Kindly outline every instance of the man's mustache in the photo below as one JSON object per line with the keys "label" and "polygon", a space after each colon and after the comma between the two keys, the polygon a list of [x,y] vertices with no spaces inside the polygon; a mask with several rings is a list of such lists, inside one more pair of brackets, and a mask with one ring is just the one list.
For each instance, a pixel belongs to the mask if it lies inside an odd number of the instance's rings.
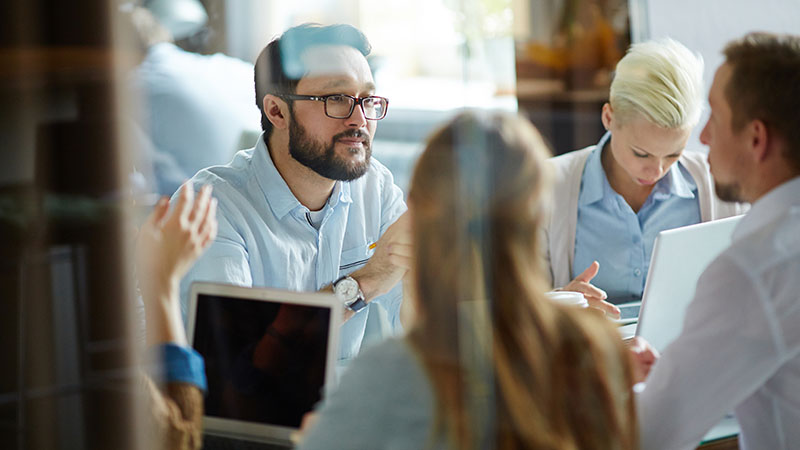
{"label": "man's mustache", "polygon": [[334,142],[347,138],[352,139],[362,139],[365,146],[370,146],[370,138],[368,133],[359,129],[360,130],[349,130],[338,134],[333,137]]}

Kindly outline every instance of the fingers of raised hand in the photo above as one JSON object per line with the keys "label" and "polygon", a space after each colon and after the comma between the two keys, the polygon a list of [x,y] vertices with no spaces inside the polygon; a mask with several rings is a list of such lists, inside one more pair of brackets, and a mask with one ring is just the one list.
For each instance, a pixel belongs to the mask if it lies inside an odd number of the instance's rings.
{"label": "fingers of raised hand", "polygon": [[189,226],[195,229],[199,229],[206,216],[211,197],[212,188],[210,185],[206,185],[201,188],[195,201],[191,207],[187,219]]}
{"label": "fingers of raised hand", "polygon": [[207,248],[216,236],[218,228],[218,224],[216,216],[217,212],[217,198],[212,198],[209,202],[204,218],[199,228],[199,240],[200,250]]}
{"label": "fingers of raised hand", "polygon": [[192,181],[190,180],[181,186],[177,202],[173,216],[178,219],[182,226],[187,224],[194,201],[195,194]]}
{"label": "fingers of raised hand", "polygon": [[149,215],[145,223],[148,227],[155,227],[160,226],[166,216],[169,209],[169,199],[163,195],[158,201],[155,206],[153,210]]}

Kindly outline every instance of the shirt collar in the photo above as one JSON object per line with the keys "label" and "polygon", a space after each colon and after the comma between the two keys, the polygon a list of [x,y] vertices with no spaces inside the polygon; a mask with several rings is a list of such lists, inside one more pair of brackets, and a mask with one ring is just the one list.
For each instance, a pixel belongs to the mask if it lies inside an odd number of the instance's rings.
{"label": "shirt collar", "polygon": [[695,198],[696,184],[692,178],[683,169],[682,163],[679,161],[671,167],[667,174],[658,181],[654,187],[652,195],[655,199],[662,200],[674,196],[689,199]]}
{"label": "shirt collar", "polygon": [[579,200],[579,205],[584,206],[594,203],[613,193],[602,165],[601,156],[603,148],[611,137],[610,132],[606,132],[589,156],[586,162],[582,178],[582,185]]}
{"label": "shirt collar", "polygon": [[[253,156],[256,173],[256,178],[263,193],[274,214],[281,219],[293,210],[299,207],[304,207],[296,198],[278,171],[273,162],[265,141],[263,132],[259,137],[255,147]],[[350,184],[337,180],[331,195],[328,200],[328,204],[333,208],[340,203],[351,203]]]}
{"label": "shirt collar", "polygon": [[748,213],[742,219],[736,227],[733,233],[732,240],[737,241],[743,238],[767,224],[773,221],[792,207],[800,207],[800,175],[788,181],[773,189],[756,201],[752,206]]}

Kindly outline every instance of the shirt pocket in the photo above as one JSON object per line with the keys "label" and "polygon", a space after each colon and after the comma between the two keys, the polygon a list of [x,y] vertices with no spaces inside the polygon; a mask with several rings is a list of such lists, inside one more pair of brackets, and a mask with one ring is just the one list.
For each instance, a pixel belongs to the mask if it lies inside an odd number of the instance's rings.
{"label": "shirt pocket", "polygon": [[374,252],[374,248],[370,249],[370,245],[363,245],[342,251],[339,270],[340,274],[345,273],[349,273],[365,265]]}

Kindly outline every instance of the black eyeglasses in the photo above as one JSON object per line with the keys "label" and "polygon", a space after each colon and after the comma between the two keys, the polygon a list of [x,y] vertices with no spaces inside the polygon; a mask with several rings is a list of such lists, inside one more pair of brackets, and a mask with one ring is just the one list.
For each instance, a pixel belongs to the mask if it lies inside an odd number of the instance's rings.
{"label": "black eyeglasses", "polygon": [[343,94],[335,94],[320,96],[315,96],[291,94],[281,94],[280,97],[293,100],[303,100],[320,101],[324,102],[324,107],[325,113],[328,117],[338,119],[345,119],[351,116],[357,103],[361,108],[366,119],[371,120],[379,120],[385,117],[388,107],[388,99],[377,96],[370,96],[359,98]]}

